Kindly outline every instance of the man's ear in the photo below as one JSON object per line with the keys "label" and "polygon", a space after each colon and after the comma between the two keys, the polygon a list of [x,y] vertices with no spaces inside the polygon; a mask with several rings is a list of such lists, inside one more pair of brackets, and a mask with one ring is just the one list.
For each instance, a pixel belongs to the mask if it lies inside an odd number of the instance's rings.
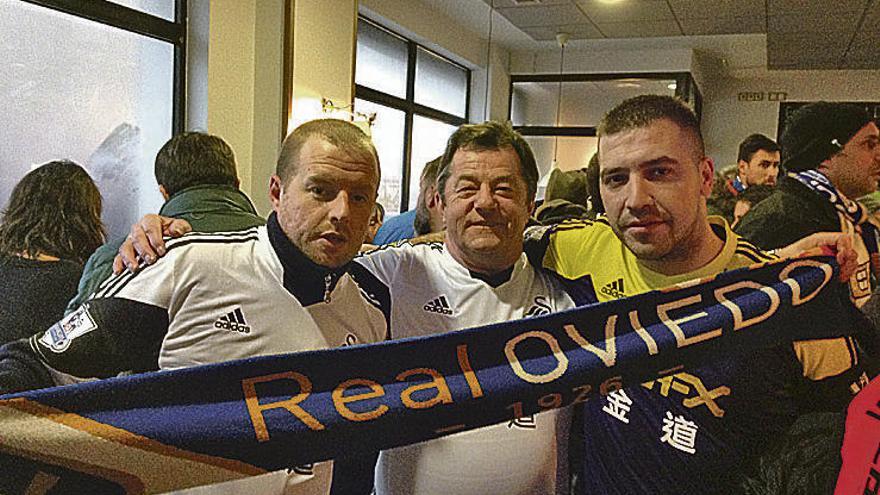
{"label": "man's ear", "polygon": [[830,157],[822,161],[817,167],[817,169],[823,170],[827,171],[832,169],[832,160],[836,155],[837,157],[837,152]]}
{"label": "man's ear", "polygon": [[438,193],[437,188],[432,186],[428,188],[425,192],[424,199],[426,208],[429,209],[440,206],[440,202],[441,200]]}
{"label": "man's ear", "polygon": [[272,175],[270,178],[269,187],[268,194],[269,192],[269,198],[272,205],[273,210],[277,211],[280,207],[280,197],[282,193],[282,186],[280,177],[276,175]]}
{"label": "man's ear", "polygon": [[441,221],[444,226],[446,222],[445,213],[446,205],[442,197],[435,187],[433,190],[433,194],[431,195],[432,199],[429,205],[429,211],[436,211],[440,216]]}
{"label": "man's ear", "polygon": [[714,161],[709,157],[704,157],[701,161],[699,167],[700,167],[701,181],[701,193],[705,198],[709,198],[712,192],[712,188],[714,181]]}
{"label": "man's ear", "polygon": [[743,160],[739,160],[737,164],[737,169],[740,179],[742,179],[748,167],[748,163],[747,162]]}
{"label": "man's ear", "polygon": [[170,196],[164,186],[165,185],[159,184],[158,187],[159,191],[162,196],[164,201],[167,201],[170,197]]}

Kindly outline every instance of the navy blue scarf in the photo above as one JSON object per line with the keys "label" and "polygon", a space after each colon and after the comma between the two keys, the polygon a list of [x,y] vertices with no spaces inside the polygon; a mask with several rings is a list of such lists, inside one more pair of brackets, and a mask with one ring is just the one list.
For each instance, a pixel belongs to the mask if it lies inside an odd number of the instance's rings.
{"label": "navy blue scarf", "polygon": [[22,493],[35,476],[54,480],[54,493],[153,493],[240,478],[296,465],[408,444],[572,404],[673,372],[678,365],[697,362],[716,352],[741,352],[794,340],[837,336],[847,313],[830,291],[839,290],[836,265],[830,257],[780,261],[721,274],[713,279],[549,315],[427,337],[337,349],[257,358],[178,370],[157,372],[10,395],[0,399],[0,469],[4,491]]}

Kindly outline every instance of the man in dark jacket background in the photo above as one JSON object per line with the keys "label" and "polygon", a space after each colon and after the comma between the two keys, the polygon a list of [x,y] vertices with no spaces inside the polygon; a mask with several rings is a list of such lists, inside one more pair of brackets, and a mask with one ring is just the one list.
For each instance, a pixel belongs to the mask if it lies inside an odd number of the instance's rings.
{"label": "man in dark jacket background", "polygon": [[784,246],[811,233],[823,231],[837,231],[854,234],[853,243],[858,256],[859,266],[849,283],[852,300],[860,307],[871,294],[871,278],[880,274],[880,267],[871,267],[872,259],[877,260],[878,231],[872,216],[854,200],[876,190],[880,179],[880,130],[863,108],[851,104],[819,102],[805,106],[794,113],[788,122],[781,138],[783,166],[788,173],[781,179],[772,195],[751,209],[735,230],[762,249],[773,249]]}
{"label": "man in dark jacket background", "polygon": [[[235,231],[265,224],[265,220],[258,215],[250,199],[238,188],[239,181],[234,153],[227,143],[219,137],[200,132],[185,132],[172,137],[159,151],[155,160],[155,174],[159,189],[165,201],[158,213],[163,216],[188,220],[194,231],[205,232]],[[112,272],[113,260],[125,238],[119,238],[110,241],[99,248],[88,260],[79,283],[77,295],[67,305],[67,314],[80,306]]]}

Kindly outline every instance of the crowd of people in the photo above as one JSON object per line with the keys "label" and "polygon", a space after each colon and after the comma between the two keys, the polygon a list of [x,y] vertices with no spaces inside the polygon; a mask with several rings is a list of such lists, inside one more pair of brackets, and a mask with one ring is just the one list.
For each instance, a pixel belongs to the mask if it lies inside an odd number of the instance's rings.
{"label": "crowd of people", "polygon": [[[731,178],[720,175],[705,150],[698,119],[690,108],[673,97],[644,95],[619,103],[600,121],[598,151],[583,170],[554,173],[542,205],[537,207],[539,169],[528,143],[507,123],[463,124],[450,136],[444,154],[424,166],[415,210],[387,219],[376,200],[381,168],[371,139],[349,121],[326,119],[307,122],[286,136],[268,190],[273,210],[264,221],[239,187],[233,152],[221,138],[193,131],[172,137],[155,159],[156,182],[166,202],[157,214],[144,217],[125,239],[103,240],[100,196],[85,171],[71,162],[51,162],[29,173],[14,191],[0,225],[0,271],[7,273],[0,291],[18,302],[3,309],[3,345],[0,349],[0,394],[134,372],[179,368],[244,358],[418,337],[540,315],[627,297],[799,253],[818,244],[835,251],[848,276],[835,293],[849,310],[832,338],[789,342],[748,354],[731,352],[679,370],[660,379],[617,390],[580,404],[370,455],[344,457],[179,493],[356,494],[832,493],[837,482],[846,408],[877,374],[879,308],[873,294],[880,269],[877,219],[855,200],[877,190],[880,173],[880,130],[863,110],[847,104],[821,103],[805,106],[789,122],[779,144],[757,133],[743,140]],[[801,477],[805,461],[821,467]],[[810,462],[789,453],[814,452]],[[805,436],[819,447],[803,449]]]}

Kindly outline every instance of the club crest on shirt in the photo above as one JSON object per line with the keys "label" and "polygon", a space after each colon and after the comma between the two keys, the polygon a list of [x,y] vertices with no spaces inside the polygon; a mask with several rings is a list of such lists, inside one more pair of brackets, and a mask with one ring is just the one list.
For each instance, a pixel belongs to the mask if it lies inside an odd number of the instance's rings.
{"label": "club crest on shirt", "polygon": [[551,313],[552,309],[548,303],[546,296],[540,295],[534,298],[534,304],[525,312],[524,317],[530,317],[539,316],[549,314]]}
{"label": "club crest on shirt", "polygon": [[73,340],[94,330],[97,329],[97,325],[89,312],[89,304],[84,304],[76,310],[68,315],[48,329],[39,339],[40,343],[54,352],[59,353],[64,352],[69,346]]}

